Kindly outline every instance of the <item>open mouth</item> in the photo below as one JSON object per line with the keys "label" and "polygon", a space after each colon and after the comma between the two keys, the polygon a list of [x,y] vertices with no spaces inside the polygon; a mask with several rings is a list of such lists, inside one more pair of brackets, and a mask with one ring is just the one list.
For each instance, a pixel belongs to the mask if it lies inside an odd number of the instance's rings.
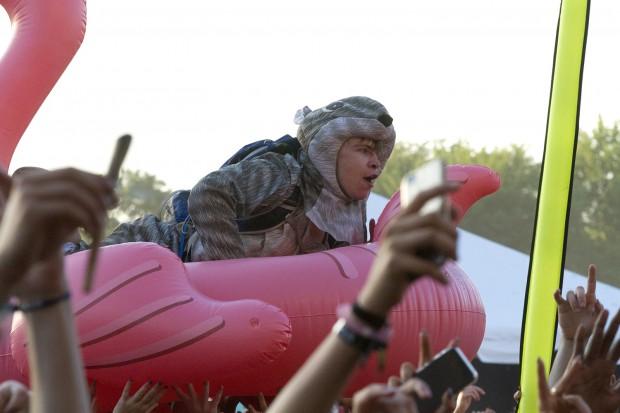
{"label": "open mouth", "polygon": [[370,183],[372,185],[374,185],[375,181],[378,177],[378,175],[377,174],[373,174],[365,177],[363,179]]}

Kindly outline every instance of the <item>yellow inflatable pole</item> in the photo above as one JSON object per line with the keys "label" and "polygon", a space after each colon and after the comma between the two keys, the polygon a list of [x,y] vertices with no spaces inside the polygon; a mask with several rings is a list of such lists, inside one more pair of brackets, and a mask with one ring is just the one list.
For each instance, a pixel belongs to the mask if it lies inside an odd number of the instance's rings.
{"label": "yellow inflatable pole", "polygon": [[590,4],[590,0],[562,0],[557,32],[547,126],[534,233],[527,285],[521,344],[521,371],[520,382],[522,396],[518,411],[522,413],[538,412],[537,370],[536,361],[540,356],[549,370],[555,340],[556,308],[552,295],[561,285],[564,262],[572,182],[577,142],[582,76]]}

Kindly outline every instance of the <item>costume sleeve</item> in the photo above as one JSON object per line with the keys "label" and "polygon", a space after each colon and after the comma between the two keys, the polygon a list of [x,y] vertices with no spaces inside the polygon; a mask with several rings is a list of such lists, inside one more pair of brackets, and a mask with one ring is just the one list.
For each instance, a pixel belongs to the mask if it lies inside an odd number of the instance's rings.
{"label": "costume sleeve", "polygon": [[235,219],[239,217],[245,218],[266,212],[276,207],[289,198],[297,185],[301,167],[292,156],[269,153],[257,158],[240,162],[211,173],[200,180],[191,191],[188,203],[190,216],[201,239],[204,253],[200,260],[211,260],[241,258],[245,256],[242,240]]}

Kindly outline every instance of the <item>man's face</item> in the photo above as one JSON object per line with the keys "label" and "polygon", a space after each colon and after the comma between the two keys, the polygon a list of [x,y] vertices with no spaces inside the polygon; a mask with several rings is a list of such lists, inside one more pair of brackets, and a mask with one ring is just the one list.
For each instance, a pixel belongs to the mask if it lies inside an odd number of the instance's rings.
{"label": "man's face", "polygon": [[374,182],[381,172],[381,165],[377,153],[375,143],[373,140],[361,138],[351,138],[344,143],[339,151],[337,165],[337,178],[341,188],[345,195],[354,200],[362,200],[367,199],[373,187]]}

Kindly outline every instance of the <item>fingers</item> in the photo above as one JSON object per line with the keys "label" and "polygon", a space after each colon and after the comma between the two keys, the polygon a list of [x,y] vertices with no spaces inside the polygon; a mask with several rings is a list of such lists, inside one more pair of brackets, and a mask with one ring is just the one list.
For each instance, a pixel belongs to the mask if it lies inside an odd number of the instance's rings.
{"label": "fingers", "polygon": [[432,357],[432,353],[430,344],[430,340],[426,331],[421,330],[419,334],[419,350],[418,365],[418,369],[422,368],[431,361]]}
{"label": "fingers", "polygon": [[610,349],[617,332],[620,325],[620,309],[614,316],[611,321],[604,335],[603,342],[601,348],[601,355],[611,357]]}
{"label": "fingers", "polygon": [[184,401],[188,401],[189,399],[189,395],[182,390],[182,389],[175,385],[175,386],[172,387],[174,388],[175,392],[179,398],[180,399]]}
{"label": "fingers", "polygon": [[454,192],[462,185],[456,182],[447,182],[443,184],[419,193],[416,197],[405,209],[405,213],[418,213],[423,206],[430,200],[435,197],[445,195],[449,193]]}
{"label": "fingers", "polygon": [[402,380],[399,377],[395,376],[391,376],[388,378],[387,385],[390,387],[394,387],[394,388],[398,387],[402,384]]}
{"label": "fingers", "polygon": [[28,411],[29,401],[29,394],[24,391],[13,391],[9,400],[5,407],[4,411],[9,412],[15,412]]}
{"label": "fingers", "polygon": [[486,394],[484,390],[481,388],[477,386],[473,385],[469,385],[461,392],[465,393],[468,396],[472,397],[474,400],[479,401],[482,396]]}
{"label": "fingers", "polygon": [[548,410],[550,401],[551,397],[551,394],[547,380],[545,368],[543,361],[539,357],[537,360],[538,390],[539,392],[539,406],[541,410]]}
{"label": "fingers", "polygon": [[430,388],[427,383],[420,379],[416,378],[410,378],[400,387],[400,391],[404,393],[412,396],[416,396],[421,399],[427,399],[432,397],[432,392]]}
{"label": "fingers", "polygon": [[578,302],[579,309],[583,309],[587,306],[586,299],[586,294],[585,290],[582,286],[578,286],[575,290],[575,294]]}
{"label": "fingers", "polygon": [[584,357],[586,337],[585,330],[581,324],[577,329],[574,339],[572,358],[580,357]]}
{"label": "fingers", "polygon": [[413,282],[423,276],[428,276],[443,284],[448,284],[448,279],[446,275],[439,266],[432,262],[424,259],[422,259],[410,254],[400,254],[393,258],[389,270],[393,274],[399,274],[404,277],[410,282]]}
{"label": "fingers", "polygon": [[619,340],[615,342],[610,351],[610,354],[609,359],[615,363],[617,364],[617,363],[620,358],[620,340]]}
{"label": "fingers", "polygon": [[592,411],[585,401],[584,401],[582,397],[578,395],[563,395],[561,399],[568,404],[574,407],[577,413],[592,413]]}
{"label": "fingers", "polygon": [[383,397],[389,397],[394,395],[397,390],[388,386],[383,385],[374,383],[367,386],[361,390],[355,393],[353,397],[353,406],[355,406],[362,411],[361,407],[363,406],[368,410],[372,405],[376,399]]}
{"label": "fingers", "polygon": [[[210,387],[210,383],[209,381],[205,381],[203,385],[203,403],[202,403],[205,409],[208,405],[209,401]],[[193,385],[192,388],[193,390]]]}
{"label": "fingers", "polygon": [[604,336],[604,328],[609,314],[607,310],[604,310],[597,318],[595,324],[594,329],[587,346],[584,359],[587,363],[600,357]]}
{"label": "fingers", "polygon": [[132,397],[133,400],[140,400],[146,393],[150,388],[151,384],[151,381],[146,381],[148,382],[144,383]]}
{"label": "fingers", "polygon": [[429,259],[426,255],[440,255],[449,258],[456,259],[456,235],[447,233],[443,230],[432,227],[421,227],[417,230],[393,236],[392,243],[395,250],[410,254],[413,250],[419,258]]}
{"label": "fingers", "polygon": [[154,384],[146,393],[142,399],[142,404],[149,405],[154,402],[158,404],[159,399],[165,391],[164,387],[159,383]]}
{"label": "fingers", "polygon": [[597,268],[593,263],[588,266],[587,286],[586,297],[589,304],[596,302],[596,278]]}
{"label": "fingers", "polygon": [[130,380],[128,380],[125,385],[122,391],[121,395],[121,399],[125,400],[129,397],[130,389],[131,389],[132,381]]}
{"label": "fingers", "polygon": [[566,312],[569,310],[570,306],[568,302],[562,297],[561,290],[559,289],[554,292],[554,299],[558,307],[558,311],[562,313]]}
{"label": "fingers", "polygon": [[213,399],[213,404],[216,406],[218,406],[222,398],[223,392],[223,386],[220,386],[220,387],[216,395]]}
{"label": "fingers", "polygon": [[412,363],[408,362],[403,362],[405,363],[401,364],[400,371],[400,377],[403,383],[404,382],[413,377],[414,373],[415,373],[415,369]]}
{"label": "fingers", "polygon": [[440,230],[451,236],[456,237],[457,233],[456,226],[439,214],[433,213],[434,214],[422,215],[401,215],[396,219],[395,219],[387,232],[388,235],[392,236],[398,234],[409,233],[417,228],[430,227]]}
{"label": "fingers", "polygon": [[567,300],[572,311],[580,311],[580,306],[577,299],[576,295],[574,291],[571,290],[567,292],[566,299]]}
{"label": "fingers", "polygon": [[262,392],[261,391],[258,395],[259,408],[264,412],[266,412],[268,408],[268,405]]}
{"label": "fingers", "polygon": [[[196,401],[198,400],[198,396],[192,383],[191,382],[188,386],[189,391],[189,395],[192,400]],[[208,399],[208,395],[207,393],[207,397]],[[208,390],[208,387],[207,388]]]}

